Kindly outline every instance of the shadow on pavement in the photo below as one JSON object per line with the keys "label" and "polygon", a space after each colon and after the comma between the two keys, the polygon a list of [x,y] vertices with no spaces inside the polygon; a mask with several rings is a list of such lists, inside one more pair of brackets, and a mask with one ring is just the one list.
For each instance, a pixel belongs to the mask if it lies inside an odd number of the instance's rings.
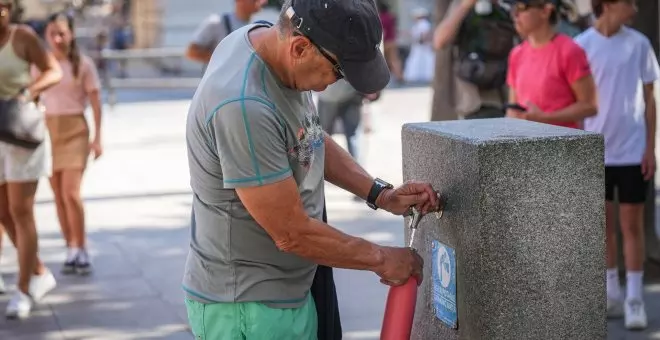
{"label": "shadow on pavement", "polygon": [[[87,196],[83,198],[84,202],[92,202],[115,201],[131,200],[136,199],[141,199],[160,198],[176,196],[191,196],[193,191],[187,190],[181,190],[179,191],[162,192],[154,193],[143,193],[123,194],[115,195],[93,196]],[[37,200],[35,204],[39,205],[50,204],[54,204],[54,198],[46,199]]]}
{"label": "shadow on pavement", "polygon": [[[187,251],[188,225],[175,228],[128,228],[124,226],[91,232],[89,236],[89,247],[93,257],[94,273],[84,277],[59,274],[59,270],[63,256],[60,233],[45,233],[40,235],[41,255],[47,266],[52,270],[58,281],[58,287],[42,301],[31,318],[23,322],[10,321],[0,318],[0,339],[140,339],[190,339],[180,284]],[[8,283],[15,283],[15,275],[3,275]],[[4,308],[9,296],[0,296],[0,305]]]}

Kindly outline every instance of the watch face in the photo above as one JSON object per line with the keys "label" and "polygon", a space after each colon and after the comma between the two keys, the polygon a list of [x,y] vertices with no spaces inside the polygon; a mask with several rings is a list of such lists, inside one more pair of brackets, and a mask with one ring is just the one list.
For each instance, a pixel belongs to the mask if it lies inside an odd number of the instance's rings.
{"label": "watch face", "polygon": [[376,178],[375,181],[377,184],[383,187],[388,188],[392,187],[392,185],[391,184],[384,181],[380,179]]}

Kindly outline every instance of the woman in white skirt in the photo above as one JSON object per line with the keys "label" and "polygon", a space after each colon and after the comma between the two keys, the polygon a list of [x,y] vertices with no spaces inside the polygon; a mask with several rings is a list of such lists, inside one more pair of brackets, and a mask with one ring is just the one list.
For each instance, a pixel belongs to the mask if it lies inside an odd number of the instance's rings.
{"label": "woman in white skirt", "polygon": [[[35,197],[39,179],[50,174],[50,141],[48,137],[35,149],[28,149],[0,142],[0,222],[18,250],[19,273],[16,292],[7,305],[6,314],[7,318],[24,318],[29,316],[33,302],[38,300],[55,287],[56,283],[52,274],[39,260],[37,235],[34,211]],[[48,53],[34,31],[27,26],[11,24],[12,12],[16,9],[14,0],[0,0],[0,99],[5,100],[16,99],[27,102],[34,101],[43,91],[59,82],[62,76],[61,70],[52,54]],[[43,72],[36,78],[31,77],[30,68],[33,64]]]}
{"label": "woman in white skirt", "polygon": [[435,57],[435,53],[431,44],[433,32],[432,31],[432,25],[429,19],[430,14],[429,11],[423,8],[417,8],[412,13],[415,20],[411,32],[412,43],[409,54],[404,67],[404,80],[408,83],[428,83],[432,81],[434,75]]}

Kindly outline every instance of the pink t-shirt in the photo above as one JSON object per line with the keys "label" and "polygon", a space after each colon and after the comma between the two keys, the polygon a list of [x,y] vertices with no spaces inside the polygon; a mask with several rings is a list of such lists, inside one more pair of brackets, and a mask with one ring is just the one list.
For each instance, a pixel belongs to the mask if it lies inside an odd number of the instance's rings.
{"label": "pink t-shirt", "polygon": [[[551,115],[553,112],[563,109],[577,101],[570,84],[592,73],[584,50],[569,37],[559,33],[549,44],[539,48],[534,48],[526,41],[514,48],[509,57],[507,83],[515,92],[518,103],[524,106],[528,103],[534,103],[541,110]],[[557,123],[554,125],[576,128],[580,125],[576,122]]]}
{"label": "pink t-shirt", "polygon": [[[100,89],[100,83],[98,73],[92,59],[87,56],[82,55],[78,77],[74,77],[72,65],[68,60],[61,60],[59,61],[63,74],[62,80],[57,84],[45,91],[41,97],[42,103],[45,107],[47,115],[70,115],[83,114],[88,104],[88,93],[92,91]],[[37,76],[40,72],[33,66],[32,71],[33,76]]]}

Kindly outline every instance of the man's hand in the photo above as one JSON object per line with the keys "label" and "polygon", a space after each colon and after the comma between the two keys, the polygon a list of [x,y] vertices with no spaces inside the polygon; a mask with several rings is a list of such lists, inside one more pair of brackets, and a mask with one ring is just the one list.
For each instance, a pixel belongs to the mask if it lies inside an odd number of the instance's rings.
{"label": "man's hand", "polygon": [[643,175],[645,180],[651,180],[655,174],[656,168],[655,149],[647,149],[645,152],[643,157],[641,166]]}
{"label": "man's hand", "polygon": [[436,193],[430,184],[412,181],[410,181],[395,189],[383,190],[376,200],[376,205],[379,207],[396,215],[402,215],[407,212],[409,208],[413,206],[424,215],[437,210],[439,206],[439,200]]}
{"label": "man's hand", "polygon": [[476,4],[477,0],[462,0],[461,3],[461,5],[466,7],[473,8]]}
{"label": "man's hand", "polygon": [[405,284],[408,279],[412,277],[417,279],[419,285],[423,279],[423,260],[416,251],[410,248],[388,247],[382,247],[384,262],[382,266],[375,271],[381,278],[381,283],[392,286],[397,286]]}

